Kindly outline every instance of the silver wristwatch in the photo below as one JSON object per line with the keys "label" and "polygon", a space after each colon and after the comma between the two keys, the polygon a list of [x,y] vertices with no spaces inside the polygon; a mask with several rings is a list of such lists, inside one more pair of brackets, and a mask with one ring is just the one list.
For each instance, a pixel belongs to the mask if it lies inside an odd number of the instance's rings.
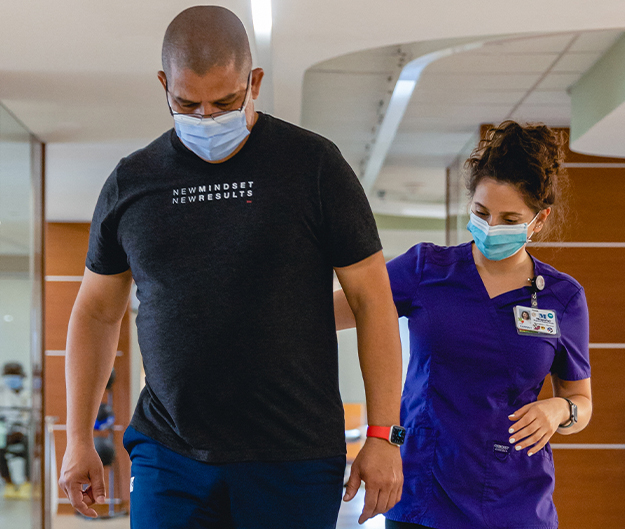
{"label": "silver wristwatch", "polygon": [[574,402],[569,399],[565,397],[560,397],[567,401],[569,405],[570,409],[570,416],[569,421],[564,424],[559,425],[559,428],[569,428],[578,422],[578,411],[577,406]]}

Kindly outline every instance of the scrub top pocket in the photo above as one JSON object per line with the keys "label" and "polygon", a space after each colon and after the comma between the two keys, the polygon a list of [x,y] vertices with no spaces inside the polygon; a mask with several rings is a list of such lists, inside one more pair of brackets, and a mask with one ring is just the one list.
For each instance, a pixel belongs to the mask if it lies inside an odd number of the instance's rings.
{"label": "scrub top pocket", "polygon": [[486,526],[492,529],[520,529],[524,528],[541,529],[558,529],[558,519],[552,497],[555,482],[553,460],[551,449],[548,445],[532,456],[527,455],[527,448],[518,452],[507,442],[490,441],[487,451],[483,500],[483,513]]}
{"label": "scrub top pocket", "polygon": [[[411,519],[423,515],[426,510],[432,492],[433,480],[433,467],[437,434],[435,430],[427,428],[407,428],[405,443],[401,449],[404,477],[404,482],[402,494],[402,501],[407,500],[406,504],[410,506],[408,513],[406,507],[402,508],[402,519]],[[393,508],[389,513],[389,518],[393,519]]]}

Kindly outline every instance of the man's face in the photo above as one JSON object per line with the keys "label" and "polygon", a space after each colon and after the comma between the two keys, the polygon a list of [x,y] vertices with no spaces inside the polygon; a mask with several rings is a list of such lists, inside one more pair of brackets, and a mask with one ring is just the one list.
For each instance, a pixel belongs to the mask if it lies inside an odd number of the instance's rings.
{"label": "man's face", "polygon": [[[172,111],[179,113],[209,115],[221,112],[240,109],[245,100],[248,83],[249,72],[242,72],[236,69],[233,63],[228,66],[216,66],[201,76],[189,69],[183,68],[178,68],[173,64],[168,79],[162,70],[157,75],[166,91]],[[258,96],[263,75],[263,71],[259,68],[252,71],[252,77],[250,81],[250,100],[246,107],[246,115],[249,128],[254,123],[255,115],[253,102]]]}

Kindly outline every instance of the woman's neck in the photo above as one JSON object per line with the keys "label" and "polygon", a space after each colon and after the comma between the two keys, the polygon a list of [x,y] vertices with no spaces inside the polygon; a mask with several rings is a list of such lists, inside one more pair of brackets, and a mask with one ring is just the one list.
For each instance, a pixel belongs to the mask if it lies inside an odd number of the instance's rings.
{"label": "woman's neck", "polygon": [[503,276],[514,273],[518,273],[525,269],[528,271],[528,277],[533,277],[533,261],[527,252],[524,247],[515,254],[505,259],[497,261],[487,259],[478,249],[474,242],[472,248],[473,259],[479,271],[484,272],[492,276]]}

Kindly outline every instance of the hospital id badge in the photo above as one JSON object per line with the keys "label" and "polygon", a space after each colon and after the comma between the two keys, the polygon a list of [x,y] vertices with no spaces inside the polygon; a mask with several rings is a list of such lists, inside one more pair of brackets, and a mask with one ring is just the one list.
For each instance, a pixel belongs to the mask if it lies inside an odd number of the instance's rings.
{"label": "hospital id badge", "polygon": [[559,337],[560,333],[555,310],[543,310],[536,308],[517,306],[514,308],[515,322],[518,334],[532,336],[544,336]]}

